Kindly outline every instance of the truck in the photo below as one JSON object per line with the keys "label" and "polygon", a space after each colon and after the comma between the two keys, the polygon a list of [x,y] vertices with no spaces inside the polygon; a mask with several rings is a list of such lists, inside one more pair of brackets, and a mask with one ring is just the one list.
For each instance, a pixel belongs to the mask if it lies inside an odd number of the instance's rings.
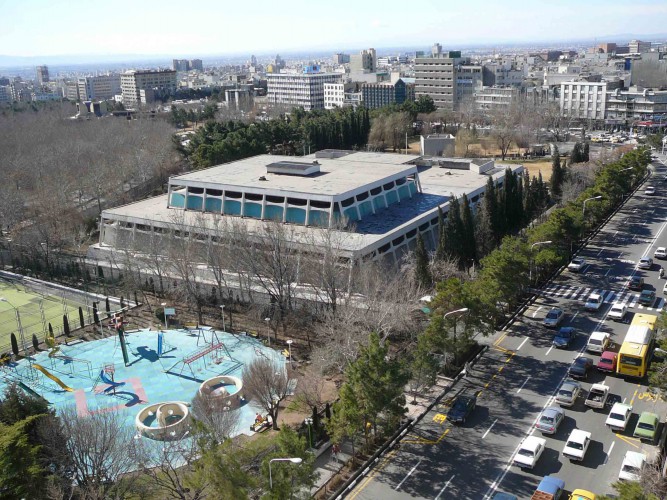
{"label": "truck", "polygon": [[603,384],[593,384],[591,388],[585,401],[585,405],[590,407],[599,409],[604,408],[606,402],[609,394],[609,387]]}
{"label": "truck", "polygon": [[551,476],[545,476],[539,484],[536,490],[532,495],[531,500],[559,500],[563,495],[565,487],[565,482],[557,477]]}

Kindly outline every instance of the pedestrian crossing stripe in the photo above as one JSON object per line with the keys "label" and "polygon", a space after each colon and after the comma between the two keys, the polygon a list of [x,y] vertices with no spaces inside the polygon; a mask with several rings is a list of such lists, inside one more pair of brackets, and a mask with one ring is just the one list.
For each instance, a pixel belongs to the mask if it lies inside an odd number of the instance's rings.
{"label": "pedestrian crossing stripe", "polygon": [[541,295],[556,297],[571,300],[581,301],[585,302],[591,294],[595,293],[603,296],[603,302],[608,303],[617,302],[633,308],[644,309],[651,311],[658,311],[662,310],[665,304],[665,299],[661,297],[657,297],[652,307],[647,307],[638,303],[639,293],[628,290],[617,292],[609,290],[598,289],[594,289],[587,287],[578,287],[570,285],[552,284],[538,291]]}

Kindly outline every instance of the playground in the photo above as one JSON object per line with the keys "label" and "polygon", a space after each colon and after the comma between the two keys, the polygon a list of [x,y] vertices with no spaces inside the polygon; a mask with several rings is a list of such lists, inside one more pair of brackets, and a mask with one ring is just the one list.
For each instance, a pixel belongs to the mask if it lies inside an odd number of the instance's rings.
{"label": "playground", "polygon": [[185,329],[163,331],[150,329],[124,331],[122,317],[106,322],[112,335],[104,339],[86,342],[79,340],[65,344],[57,344],[53,338],[47,338],[48,349],[18,361],[5,357],[0,367],[0,391],[4,391],[7,384],[15,382],[28,392],[46,399],[56,410],[73,406],[81,417],[97,413],[117,410],[124,418],[125,424],[147,438],[158,440],[177,439],[184,434],[189,416],[189,404],[198,392],[221,399],[226,410],[241,412],[236,432],[249,434],[261,409],[243,399],[241,378],[244,365],[259,357],[264,357],[275,361],[278,366],[285,366],[285,356],[265,346],[252,336],[216,331],[208,327],[195,326]]}

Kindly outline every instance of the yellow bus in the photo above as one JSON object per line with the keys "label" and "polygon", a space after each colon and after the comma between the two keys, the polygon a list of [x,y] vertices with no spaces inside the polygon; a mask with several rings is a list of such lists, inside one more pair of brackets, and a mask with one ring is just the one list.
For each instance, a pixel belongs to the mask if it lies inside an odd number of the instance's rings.
{"label": "yellow bus", "polygon": [[655,332],[655,328],[658,318],[656,315],[648,314],[643,314],[635,313],[632,321],[630,326],[647,326],[651,331]]}
{"label": "yellow bus", "polygon": [[645,323],[637,324],[633,321],[620,348],[617,366],[617,373],[624,376],[640,378],[646,376],[654,345],[654,331],[650,326]]}

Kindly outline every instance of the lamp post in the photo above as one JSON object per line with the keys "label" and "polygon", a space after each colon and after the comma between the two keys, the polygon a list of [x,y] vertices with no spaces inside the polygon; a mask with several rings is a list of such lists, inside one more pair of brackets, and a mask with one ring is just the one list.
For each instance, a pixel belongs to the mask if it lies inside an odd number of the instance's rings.
{"label": "lamp post", "polygon": [[271,338],[270,337],[270,322],[271,318],[268,317],[264,319],[267,325],[267,334],[268,346],[270,347]]}
{"label": "lamp post", "polygon": [[304,424],[308,426],[309,444],[309,448],[312,448],[312,436],[311,432],[313,421],[313,419],[311,418],[307,418],[304,420]]}
{"label": "lamp post", "polygon": [[532,286],[532,272],[533,250],[536,245],[537,246],[550,244],[553,242],[550,240],[546,240],[548,241],[544,241],[533,243],[530,248],[529,265],[529,282]]}
{"label": "lamp post", "polygon": [[582,240],[584,234],[586,222],[585,220],[586,204],[587,202],[595,200],[599,200],[602,199],[602,195],[597,195],[599,196],[592,197],[587,199],[583,201],[582,216]]}
{"label": "lamp post", "polygon": [[[469,308],[464,307],[459,309],[450,311],[444,314],[443,318],[446,322],[447,317],[451,315],[457,314],[461,314],[465,313],[469,311]],[[456,365],[457,359],[456,336],[456,330],[457,326],[455,321],[454,324],[454,345],[455,349],[454,356],[454,362]]]}
{"label": "lamp post", "polygon": [[226,331],[225,323],[225,319],[224,312],[225,305],[222,305],[220,306],[221,310],[222,321],[223,327],[223,331]]}
{"label": "lamp post", "polygon": [[293,457],[295,458],[275,458],[270,460],[269,463],[269,469],[270,489],[272,489],[272,473],[271,464],[274,462],[289,462],[293,464],[298,464],[302,463],[302,458],[298,457]]}
{"label": "lamp post", "polygon": [[291,344],[292,346],[293,340],[291,339],[289,339],[286,341],[288,345],[288,350],[289,358],[290,368],[293,368],[292,365]]}
{"label": "lamp post", "polygon": [[15,306],[8,300],[4,297],[0,297],[0,302],[5,302],[11,306],[14,310],[21,340],[23,348],[25,354],[27,354],[27,348],[25,340],[24,333],[18,308]]}
{"label": "lamp post", "polygon": [[167,304],[166,302],[162,302],[161,305],[163,309],[163,314],[165,321],[165,330],[169,329],[168,328],[168,317],[166,313],[166,308]]}

